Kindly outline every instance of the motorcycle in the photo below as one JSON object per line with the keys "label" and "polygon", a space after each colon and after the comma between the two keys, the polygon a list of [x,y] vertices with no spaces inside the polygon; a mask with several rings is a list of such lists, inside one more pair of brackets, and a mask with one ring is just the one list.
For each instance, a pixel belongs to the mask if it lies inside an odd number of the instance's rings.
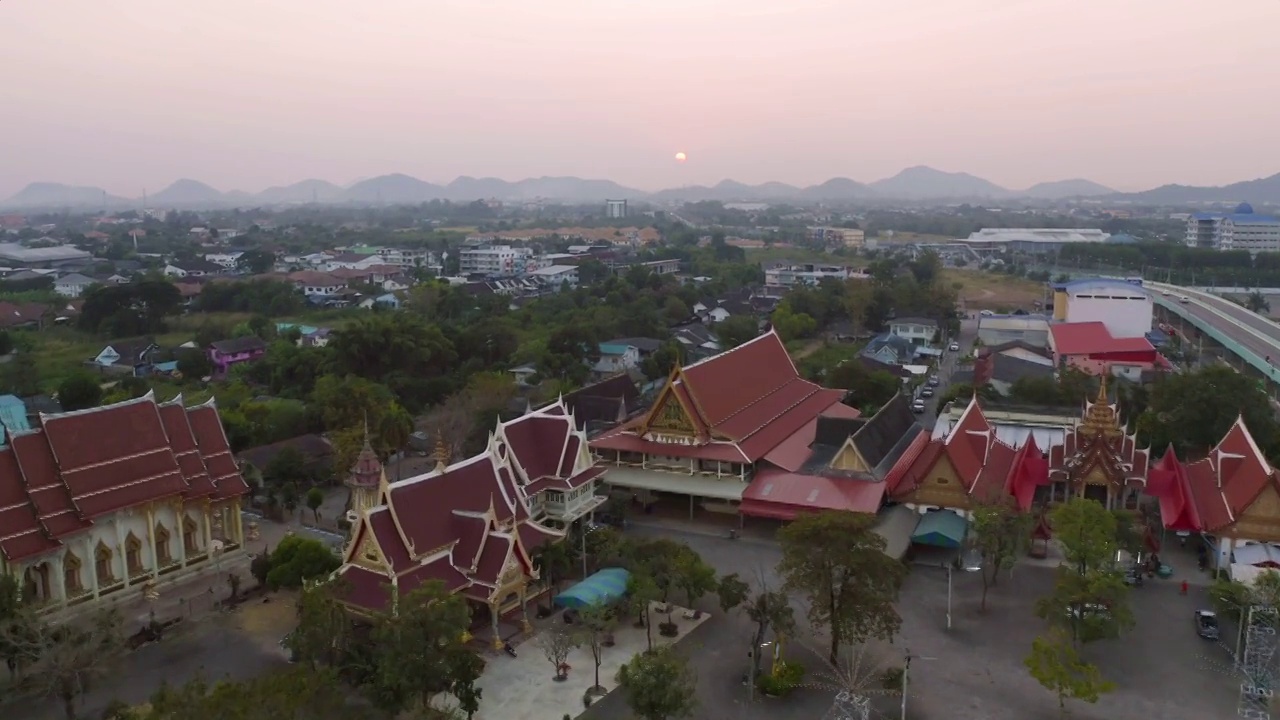
{"label": "motorcycle", "polygon": [[509,643],[504,643],[504,650],[507,654],[513,658],[517,658],[517,653],[513,646]]}

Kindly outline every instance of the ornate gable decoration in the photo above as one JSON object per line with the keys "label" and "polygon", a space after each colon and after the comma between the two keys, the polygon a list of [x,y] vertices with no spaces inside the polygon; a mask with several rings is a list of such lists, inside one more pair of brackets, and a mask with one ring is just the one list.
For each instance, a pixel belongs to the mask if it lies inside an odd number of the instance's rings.
{"label": "ornate gable decoration", "polygon": [[677,366],[672,371],[657,401],[638,429],[641,435],[657,435],[656,440],[683,443],[689,443],[700,434],[699,424],[694,420],[695,416],[693,409],[687,406],[675,389],[675,383],[684,381],[681,369]]}
{"label": "ornate gable decoration", "polygon": [[1123,435],[1116,406],[1109,402],[1107,394],[1107,377],[1104,372],[1101,379],[1099,393],[1095,401],[1088,404],[1078,430],[1082,436],[1090,438],[1098,437],[1117,438]]}

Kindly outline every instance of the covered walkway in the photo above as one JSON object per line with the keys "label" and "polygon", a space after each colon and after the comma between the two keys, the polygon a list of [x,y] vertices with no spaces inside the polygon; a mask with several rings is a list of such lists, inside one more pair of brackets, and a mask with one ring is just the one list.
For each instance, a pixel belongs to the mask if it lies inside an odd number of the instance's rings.
{"label": "covered walkway", "polygon": [[911,535],[912,543],[957,550],[963,544],[968,531],[968,520],[951,510],[942,509],[926,512],[920,519]]}
{"label": "covered walkway", "polygon": [[584,579],[553,598],[553,602],[556,606],[575,609],[606,605],[625,595],[631,574],[623,568],[605,568]]}
{"label": "covered walkway", "polygon": [[705,510],[733,515],[737,513],[747,484],[736,476],[717,477],[704,475],[669,472],[631,467],[609,467],[603,477],[604,482],[612,488],[621,488],[642,493],[688,496],[689,518],[693,518],[695,510],[699,505]]}

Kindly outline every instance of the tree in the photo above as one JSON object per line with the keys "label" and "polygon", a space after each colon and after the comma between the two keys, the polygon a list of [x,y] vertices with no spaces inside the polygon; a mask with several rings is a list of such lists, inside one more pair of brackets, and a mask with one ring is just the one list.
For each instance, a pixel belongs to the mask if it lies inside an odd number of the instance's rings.
{"label": "tree", "polygon": [[1063,548],[1065,559],[1082,576],[1090,571],[1111,566],[1118,548],[1116,517],[1095,500],[1073,497],[1066,502],[1058,505],[1050,512],[1050,525]]}
{"label": "tree", "polygon": [[14,351],[14,343],[13,338],[8,331],[0,331],[0,355],[7,355]]}
{"label": "tree", "polygon": [[349,703],[341,679],[335,670],[299,665],[239,682],[224,681],[211,686],[199,678],[177,687],[164,685],[154,694],[146,706],[130,709],[116,715],[114,720],[216,720],[220,718],[235,718],[239,720],[372,720],[370,710]]}
{"label": "tree", "polygon": [[238,599],[242,581],[241,576],[237,573],[233,572],[228,574],[226,578],[230,593],[229,600],[234,601]]}
{"label": "tree", "polygon": [[470,620],[470,613],[462,596],[448,592],[442,583],[433,580],[427,582],[396,602],[396,613],[380,617],[372,631],[373,669],[370,691],[372,700],[384,711],[398,713],[417,707],[427,707],[432,697],[443,692],[451,692],[467,705],[475,705],[479,699],[479,690],[475,685],[484,663],[464,645],[462,639]]}
{"label": "tree", "polygon": [[841,645],[870,638],[890,639],[897,631],[902,620],[893,606],[907,570],[902,563],[884,554],[885,539],[871,530],[873,518],[862,514],[832,511],[802,516],[778,532],[783,554],[777,571],[785,580],[785,588],[808,597],[808,618],[815,627],[826,627],[830,635],[829,661],[836,664]]}
{"label": "tree", "polygon": [[278,451],[267,463],[263,471],[263,479],[275,486],[279,486],[307,479],[306,458],[297,448],[290,446],[285,446]]}
{"label": "tree", "polygon": [[266,579],[268,586],[272,589],[302,587],[304,580],[316,580],[326,577],[341,565],[340,559],[321,541],[295,535],[284,538],[271,554],[270,569]]}
{"label": "tree", "polygon": [[561,628],[554,628],[543,633],[539,636],[538,643],[548,661],[552,664],[555,670],[555,680],[560,681],[567,679],[567,658],[571,651],[580,645],[580,639],[572,633],[568,632]]}
{"label": "tree", "polygon": [[661,345],[658,349],[642,360],[641,369],[645,376],[652,380],[664,378],[671,372],[672,368],[683,361],[684,354],[682,345],[676,341],[670,341]]}
{"label": "tree", "polygon": [[24,628],[23,634],[9,640],[28,643],[23,654],[38,657],[35,663],[39,671],[28,677],[36,682],[39,692],[61,701],[66,720],[76,720],[76,701],[88,691],[91,682],[111,668],[113,659],[124,650],[120,618],[113,610],[97,611],[88,618],[56,627],[37,621]]}
{"label": "tree", "polygon": [[1060,709],[1065,711],[1065,699],[1076,699],[1095,704],[1100,696],[1115,689],[1115,685],[1103,678],[1097,667],[1082,660],[1070,640],[1059,630],[1051,630],[1048,635],[1036,638],[1033,642],[1031,652],[1024,662],[1030,673],[1040,684],[1057,695]]}
{"label": "tree", "polygon": [[271,569],[271,557],[269,552],[264,549],[264,551],[254,556],[250,564],[250,573],[254,578],[258,586],[261,587],[265,585]]}
{"label": "tree", "polygon": [[1083,642],[1116,637],[1135,623],[1128,602],[1128,590],[1121,571],[1115,567],[1115,557],[1119,548],[1116,516],[1093,499],[1073,498],[1050,512],[1050,523],[1062,547],[1067,562],[1059,567],[1053,593],[1039,600],[1036,610],[1039,616],[1058,626],[1069,628],[1073,640]]}
{"label": "tree", "polygon": [[177,369],[184,378],[197,380],[212,375],[213,367],[207,353],[195,348],[181,348],[175,353],[177,358]]}
{"label": "tree", "polygon": [[313,513],[314,518],[317,523],[319,522],[319,516],[318,511],[324,501],[324,493],[320,488],[312,487],[307,492],[305,498],[305,504]]}
{"label": "tree", "polygon": [[785,342],[812,336],[817,331],[817,321],[809,315],[804,313],[794,313],[785,300],[772,314],[770,320],[773,328]]}
{"label": "tree", "polygon": [[572,572],[577,555],[574,547],[568,540],[544,544],[533,555],[533,561],[541,576],[550,586],[552,595],[558,593],[561,582]]}
{"label": "tree", "polygon": [[603,694],[607,691],[600,685],[599,670],[603,657],[603,651],[611,637],[616,624],[616,619],[612,608],[596,605],[584,608],[579,617],[577,636],[579,644],[587,647],[591,652],[594,663],[594,684],[587,693]]}
{"label": "tree", "polygon": [[1245,299],[1244,306],[1251,311],[1260,314],[1270,312],[1270,305],[1265,295],[1256,289],[1250,293]]}
{"label": "tree", "polygon": [[1254,380],[1225,365],[1214,365],[1187,372],[1163,376],[1152,388],[1149,406],[1137,419],[1137,430],[1141,441],[1152,447],[1166,447],[1171,444],[1184,458],[1189,454],[1202,454],[1219,441],[1238,418],[1242,417],[1254,439],[1265,454],[1274,458],[1280,439],[1280,428],[1271,409],[1269,397]]}
{"label": "tree", "polygon": [[722,611],[727,613],[743,604],[747,599],[750,592],[750,586],[735,573],[731,573],[721,577],[717,584],[716,591]]}
{"label": "tree", "polygon": [[667,646],[649,650],[634,657],[618,670],[617,681],[625,692],[628,705],[634,713],[645,720],[666,720],[691,716],[696,708],[696,677],[684,658],[676,653],[672,647]]}
{"label": "tree", "polygon": [[713,329],[722,349],[727,350],[737,347],[751,340],[759,335],[759,326],[757,320],[753,317],[745,315],[734,315],[715,325]]}
{"label": "tree", "polygon": [[365,440],[365,428],[368,427],[368,438],[377,455],[384,459],[403,448],[413,430],[413,419],[387,387],[353,375],[344,377],[324,376],[318,380],[311,397],[311,406],[319,414],[325,427],[330,431],[334,449],[334,467],[342,471],[352,466]]}
{"label": "tree", "polygon": [[636,617],[646,630],[647,649],[653,649],[653,644],[650,617],[652,604],[660,598],[661,592],[651,576],[643,572],[632,572],[628,580],[627,593],[625,597],[628,612]]}
{"label": "tree", "polygon": [[41,393],[40,378],[40,372],[32,353],[28,351],[17,351],[8,363],[0,367],[0,375],[3,379],[5,390],[12,394],[24,397]]}
{"label": "tree", "polygon": [[695,610],[694,605],[702,596],[715,590],[717,586],[717,580],[715,569],[709,565],[692,549],[686,548],[684,552],[679,555],[676,562],[674,583],[685,593],[688,609]]}
{"label": "tree", "polygon": [[336,666],[354,638],[354,629],[346,609],[338,599],[341,595],[342,586],[334,582],[319,582],[310,584],[304,588],[297,601],[297,627],[286,637],[286,645],[296,659],[318,669],[323,666]]}
{"label": "tree", "polygon": [[71,411],[96,407],[101,403],[103,396],[103,391],[97,377],[89,372],[78,371],[69,375],[58,385],[57,392],[58,399],[64,410]]}
{"label": "tree", "polygon": [[274,253],[263,249],[253,249],[243,252],[236,262],[238,269],[253,274],[261,274],[269,272],[272,268],[276,260]]}
{"label": "tree", "polygon": [[981,610],[985,613],[988,588],[995,586],[1000,572],[1012,569],[1013,565],[1025,550],[1032,528],[1032,518],[1029,513],[1022,512],[1012,498],[1003,494],[975,506],[971,529],[975,547],[982,555],[982,595]]}
{"label": "tree", "polygon": [[795,628],[794,612],[785,593],[771,590],[767,587],[762,587],[750,597],[745,607],[745,612],[755,627],[752,646],[752,679],[760,675],[761,654],[759,650],[771,630],[775,637],[782,635],[793,635]]}
{"label": "tree", "polygon": [[1216,612],[1225,619],[1238,623],[1246,614],[1249,608],[1256,605],[1267,605],[1280,608],[1280,572],[1268,570],[1258,574],[1251,584],[1219,577],[1209,588],[1209,596]]}

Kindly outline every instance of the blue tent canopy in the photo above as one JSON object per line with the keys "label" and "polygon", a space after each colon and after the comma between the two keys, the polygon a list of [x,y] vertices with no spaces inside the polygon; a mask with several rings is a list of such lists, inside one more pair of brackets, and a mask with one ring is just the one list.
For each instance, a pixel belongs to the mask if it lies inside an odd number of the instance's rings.
{"label": "blue tent canopy", "polygon": [[566,608],[581,609],[586,607],[607,604],[621,597],[625,594],[630,575],[627,570],[620,568],[605,568],[552,598],[555,605]]}
{"label": "blue tent canopy", "polygon": [[947,548],[959,548],[964,541],[968,528],[968,522],[965,518],[950,510],[937,510],[924,513],[911,537],[911,541],[915,543]]}

